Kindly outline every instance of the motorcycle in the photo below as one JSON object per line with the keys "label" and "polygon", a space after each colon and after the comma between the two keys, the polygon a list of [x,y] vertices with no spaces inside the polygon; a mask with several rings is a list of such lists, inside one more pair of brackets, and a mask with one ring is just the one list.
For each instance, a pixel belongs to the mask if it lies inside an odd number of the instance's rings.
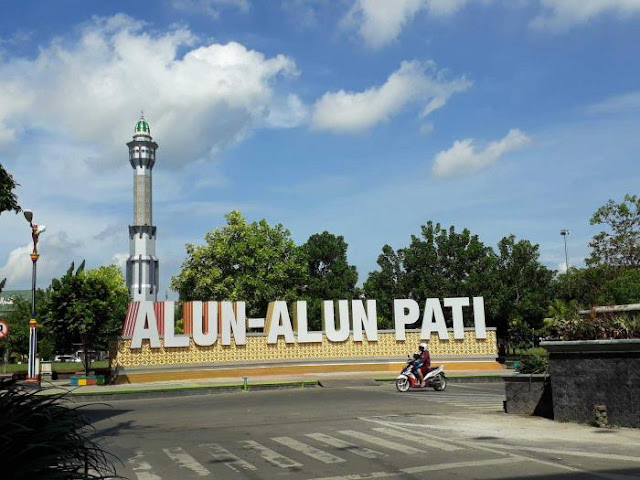
{"label": "motorcycle", "polygon": [[421,386],[417,377],[413,374],[414,360],[409,358],[406,365],[396,379],[396,387],[399,392],[406,392],[410,389],[421,389],[432,388],[436,391],[444,391],[446,387],[446,377],[444,373],[444,366],[442,365],[438,367],[431,367],[424,376],[424,386]]}

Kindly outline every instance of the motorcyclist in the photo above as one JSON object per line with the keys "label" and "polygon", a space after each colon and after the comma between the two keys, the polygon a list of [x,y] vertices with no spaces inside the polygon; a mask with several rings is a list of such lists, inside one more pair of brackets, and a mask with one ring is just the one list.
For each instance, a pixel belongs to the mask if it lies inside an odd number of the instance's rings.
{"label": "motorcyclist", "polygon": [[430,354],[427,347],[426,343],[423,342],[419,344],[418,349],[419,351],[414,354],[414,375],[416,375],[418,379],[420,386],[424,386],[424,372],[430,368],[431,363],[430,358]]}

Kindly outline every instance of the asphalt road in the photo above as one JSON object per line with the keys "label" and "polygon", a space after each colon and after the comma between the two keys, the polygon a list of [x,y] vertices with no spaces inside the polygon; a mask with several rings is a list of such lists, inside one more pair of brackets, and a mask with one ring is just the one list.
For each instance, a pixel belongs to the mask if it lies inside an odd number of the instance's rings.
{"label": "asphalt road", "polygon": [[113,400],[109,405],[88,406],[86,411],[94,421],[95,435],[106,448],[122,460],[117,472],[133,480],[168,480],[206,478],[231,479],[271,479],[275,478],[353,480],[376,478],[428,479],[504,479],[508,478],[553,479],[601,478],[620,479],[640,478],[640,432],[626,429],[605,430],[587,426],[558,423],[543,419],[508,415],[502,412],[504,384],[449,384],[445,392],[423,391],[399,394],[391,383],[374,387],[334,383],[333,387],[207,395],[165,399]]}

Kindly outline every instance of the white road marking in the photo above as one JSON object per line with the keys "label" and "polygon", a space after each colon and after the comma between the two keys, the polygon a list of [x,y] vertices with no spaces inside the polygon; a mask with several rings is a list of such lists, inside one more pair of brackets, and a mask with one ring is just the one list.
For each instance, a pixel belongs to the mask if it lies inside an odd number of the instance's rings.
{"label": "white road marking", "polygon": [[[621,480],[620,475],[596,472],[587,472],[586,470],[572,466],[528,456],[513,452],[505,451],[504,446],[496,444],[484,444],[476,442],[457,440],[452,443],[472,449],[488,452],[508,458],[517,459],[533,462],[553,468],[583,474],[588,474],[595,477],[604,478],[611,480]],[[380,420],[380,418],[391,418],[388,416],[380,417],[360,417],[361,420],[394,427],[394,423],[386,421]],[[395,426],[407,425],[415,428],[415,425],[398,422]],[[447,439],[433,435],[430,436],[445,442]],[[549,453],[555,453],[558,451],[554,450]],[[514,449],[519,447],[510,447]]]}
{"label": "white road marking", "polygon": [[630,456],[614,454],[601,453],[595,452],[596,453],[589,452],[568,450],[548,449],[536,447],[516,446],[479,442],[476,444],[483,446],[501,448],[499,449],[520,450],[557,455],[574,456],[592,458],[598,458],[610,460],[636,462],[640,462],[640,457],[636,456]]}
{"label": "white road marking", "polygon": [[292,468],[301,467],[303,465],[291,459],[252,440],[241,441],[245,449],[253,450],[261,456],[265,460],[281,468]]}
{"label": "white road marking", "polygon": [[310,434],[306,434],[306,436],[325,444],[332,446],[336,448],[345,450],[360,456],[371,459],[379,458],[387,455],[387,454],[344,441],[340,439],[321,433],[312,433]]}
{"label": "white road marking", "polygon": [[525,461],[525,459],[519,458],[500,458],[496,459],[481,460],[462,462],[455,462],[444,464],[427,465],[402,469],[401,471],[408,474],[423,473],[421,472],[435,471],[449,469],[475,467],[473,468],[505,464]]}
{"label": "white road marking", "polygon": [[409,454],[423,453],[423,451],[410,446],[405,445],[395,442],[386,440],[360,432],[351,430],[338,431],[340,434],[349,436],[392,450],[398,451]]}
{"label": "white road marking", "polygon": [[345,462],[346,460],[324,451],[289,437],[284,436],[282,437],[275,437],[270,439],[274,441],[310,457],[326,464],[332,464]]}
{"label": "white road marking", "polygon": [[460,447],[431,439],[425,434],[419,431],[408,432],[399,430],[392,428],[385,428],[381,427],[379,428],[373,428],[373,430],[381,433],[421,444],[446,451],[451,451],[462,450],[462,448]]}
{"label": "white road marking", "polygon": [[221,462],[233,470],[237,472],[241,469],[248,471],[254,471],[258,469],[248,462],[238,457],[218,444],[213,443],[209,444],[201,444],[200,447],[206,448],[211,456],[218,462]]}
{"label": "white road marking", "polygon": [[499,458],[501,459],[484,460],[435,464],[421,466],[408,468],[393,472],[375,472],[364,474],[353,474],[340,476],[324,477],[313,479],[314,480],[361,480],[377,478],[383,478],[394,477],[409,474],[413,474],[434,471],[438,471],[450,469],[454,469],[476,467],[481,467],[506,464],[524,461],[524,459],[514,458]]}
{"label": "white road marking", "polygon": [[184,449],[180,447],[172,447],[168,448],[164,448],[163,450],[169,458],[178,464],[181,468],[185,468],[194,472],[199,476],[207,476],[211,475],[211,472],[193,457],[184,451]]}
{"label": "white road marking", "polygon": [[139,480],[162,480],[162,478],[154,473],[150,464],[144,460],[144,452],[140,450],[137,450],[134,457],[128,459],[128,463],[132,466],[132,469],[136,475]]}

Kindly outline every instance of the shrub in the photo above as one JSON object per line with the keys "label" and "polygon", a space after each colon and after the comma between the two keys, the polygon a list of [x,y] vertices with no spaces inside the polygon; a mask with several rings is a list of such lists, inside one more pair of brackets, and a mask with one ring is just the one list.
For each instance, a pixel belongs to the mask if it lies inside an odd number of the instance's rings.
{"label": "shrub", "polygon": [[516,369],[519,373],[528,374],[539,374],[546,373],[549,365],[548,358],[546,355],[536,354],[531,355],[527,355],[522,357],[520,361],[519,365]]}
{"label": "shrub", "polygon": [[17,480],[29,480],[34,479],[45,480],[62,479],[111,478],[118,477],[110,460],[114,458],[86,436],[91,428],[88,420],[80,414],[78,407],[69,407],[64,394],[43,395],[40,390],[25,390],[11,381],[0,382],[0,457],[2,461],[2,473],[9,473],[8,479]]}

